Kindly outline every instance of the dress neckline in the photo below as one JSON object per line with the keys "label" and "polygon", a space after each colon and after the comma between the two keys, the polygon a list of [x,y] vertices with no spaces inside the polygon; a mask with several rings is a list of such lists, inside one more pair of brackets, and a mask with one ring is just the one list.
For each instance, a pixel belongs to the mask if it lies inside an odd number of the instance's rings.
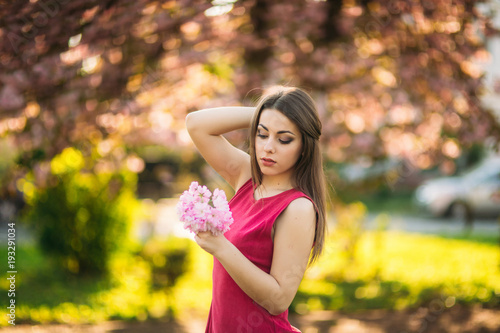
{"label": "dress neckline", "polygon": [[296,188],[292,188],[276,194],[271,196],[265,197],[264,197],[257,199],[255,197],[255,188],[253,188],[251,192],[251,196],[254,202],[257,202],[262,200],[271,199],[282,195],[291,191],[294,191],[295,189]]}

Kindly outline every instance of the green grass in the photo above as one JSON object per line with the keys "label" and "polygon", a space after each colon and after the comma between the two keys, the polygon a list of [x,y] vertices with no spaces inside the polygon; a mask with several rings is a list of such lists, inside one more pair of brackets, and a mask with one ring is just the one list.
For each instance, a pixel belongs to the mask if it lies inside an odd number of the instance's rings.
{"label": "green grass", "polygon": [[365,205],[370,212],[374,213],[387,212],[396,213],[415,214],[419,213],[419,209],[415,205],[413,199],[413,191],[408,190],[404,191],[391,191],[387,189],[384,190],[360,192],[353,189],[337,190],[337,195],[341,201],[346,203],[361,202]]}
{"label": "green grass", "polygon": [[[51,265],[50,261],[45,257],[33,246],[18,246],[16,248],[16,263],[17,267],[16,282],[16,323],[25,322],[68,322],[72,323],[89,322],[96,322],[112,318],[135,318],[148,310],[147,293],[149,274],[147,265],[138,257],[116,257],[113,262],[114,274],[109,280],[90,278],[79,278],[65,274]],[[8,280],[2,280],[0,286],[1,293],[5,293],[8,288]],[[2,257],[5,257],[5,252],[2,248]],[[3,316],[6,309],[2,309]]]}
{"label": "green grass", "polygon": [[347,310],[345,311],[374,308],[399,309],[418,306],[437,300],[450,306],[456,303],[480,303],[486,306],[500,306],[500,248],[487,242],[445,238],[435,236],[389,232],[366,232],[361,237],[355,249],[353,258],[349,258],[342,249],[342,243],[335,239],[330,239],[326,254],[317,265],[309,269],[293,304],[293,309],[300,313],[310,310],[326,309]]}
{"label": "green grass", "polygon": [[500,232],[496,233],[487,233],[481,232],[483,233],[473,232],[462,231],[458,233],[442,233],[437,236],[446,239],[451,239],[467,241],[473,242],[482,243],[499,246],[499,250],[500,248]]}

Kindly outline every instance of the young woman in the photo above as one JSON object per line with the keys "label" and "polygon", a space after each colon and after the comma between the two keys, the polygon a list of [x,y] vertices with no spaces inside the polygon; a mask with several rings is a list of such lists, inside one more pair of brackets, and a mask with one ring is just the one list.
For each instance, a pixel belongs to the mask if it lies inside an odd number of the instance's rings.
{"label": "young woman", "polygon": [[[229,201],[234,220],[230,230],[223,235],[214,236],[209,232],[200,232],[194,237],[198,245],[214,257],[213,280],[213,296],[206,331],[218,333],[235,332],[300,332],[288,323],[288,308],[296,293],[308,264],[320,255],[324,241],[325,227],[325,186],[319,142],[321,124],[313,101],[307,93],[297,88],[276,87],[264,95],[257,107],[225,107],[202,110],[188,114],[186,124],[190,136],[204,158],[235,190],[235,196]],[[250,127],[250,150],[248,154],[231,145],[221,134]]]}

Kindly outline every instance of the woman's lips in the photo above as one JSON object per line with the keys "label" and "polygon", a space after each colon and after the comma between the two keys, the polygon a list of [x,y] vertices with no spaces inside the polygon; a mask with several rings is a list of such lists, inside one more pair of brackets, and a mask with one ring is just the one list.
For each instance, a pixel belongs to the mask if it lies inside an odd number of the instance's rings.
{"label": "woman's lips", "polygon": [[265,166],[271,166],[275,164],[276,162],[273,160],[269,158],[261,158],[262,164]]}

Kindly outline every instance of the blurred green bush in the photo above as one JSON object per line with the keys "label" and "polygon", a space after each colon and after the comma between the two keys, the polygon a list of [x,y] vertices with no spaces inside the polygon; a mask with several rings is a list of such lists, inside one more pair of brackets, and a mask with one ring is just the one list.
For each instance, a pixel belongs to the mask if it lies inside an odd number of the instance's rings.
{"label": "blurred green bush", "polygon": [[147,241],[140,254],[150,265],[152,272],[152,289],[168,289],[173,287],[176,283],[179,277],[186,273],[188,269],[190,261],[189,255],[192,251],[190,247],[192,242],[189,239],[170,237],[166,239],[154,238]]}
{"label": "blurred green bush", "polygon": [[108,261],[113,253],[121,249],[126,249],[130,244],[128,239],[130,226],[137,204],[135,197],[136,175],[125,169],[116,170],[108,169],[98,171],[93,167],[95,162],[75,148],[66,148],[63,152],[53,158],[50,164],[50,172],[44,186],[38,186],[31,172],[18,185],[23,191],[28,208],[25,217],[28,223],[36,233],[41,249],[54,258],[55,263],[69,273],[84,276],[103,276],[109,273]]}

